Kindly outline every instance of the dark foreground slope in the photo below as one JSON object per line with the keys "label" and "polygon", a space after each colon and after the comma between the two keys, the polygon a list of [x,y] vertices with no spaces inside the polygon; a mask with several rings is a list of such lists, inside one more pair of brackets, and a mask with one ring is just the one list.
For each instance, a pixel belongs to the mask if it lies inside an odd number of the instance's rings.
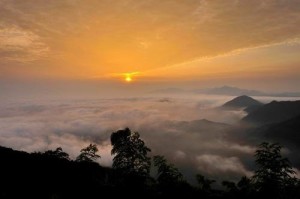
{"label": "dark foreground slope", "polygon": [[[68,198],[84,196],[90,197],[91,196],[100,196],[110,189],[109,184],[105,180],[107,175],[111,175],[110,169],[104,168],[95,163],[76,162],[54,157],[48,157],[39,153],[30,154],[2,147],[1,146],[0,151],[1,162],[0,169],[1,176],[0,187],[1,198]],[[99,187],[103,187],[100,192]]]}
{"label": "dark foreground slope", "polygon": [[0,174],[1,178],[0,183],[0,198],[37,198],[41,199],[46,198],[100,198],[105,196],[109,196],[113,198],[121,196],[130,196],[134,197],[140,195],[144,195],[150,198],[152,192],[145,190],[145,187],[139,182],[140,178],[133,176],[125,176],[118,171],[110,168],[101,167],[99,164],[91,162],[77,162],[70,160],[54,157],[50,157],[44,154],[38,153],[31,154],[24,152],[16,151],[8,148],[0,147],[0,155],[1,159],[0,170]]}
{"label": "dark foreground slope", "polygon": [[[169,162],[162,156],[157,155],[150,158],[145,152],[150,150],[140,138],[138,132],[132,132],[127,128],[113,133],[111,137],[112,149],[112,154],[116,154],[113,160],[113,168],[106,168],[99,165],[95,160],[97,149],[96,145],[92,144],[81,150],[81,154],[76,159],[76,161],[69,159],[69,155],[59,148],[54,151],[50,150],[43,153],[29,153],[18,151],[3,147],[0,147],[0,198],[5,199],[20,198],[45,199],[60,198],[58,199],[95,198],[178,198],[228,199],[247,198],[299,199],[300,193],[300,183],[299,179],[293,177],[293,170],[292,166],[286,158],[282,158],[280,152],[281,146],[277,144],[262,143],[256,151],[255,155],[258,168],[254,171],[255,175],[250,178],[243,176],[239,182],[235,182],[223,181],[224,190],[220,190],[214,189],[212,185],[215,181],[200,174],[195,175],[198,183],[195,187],[189,184],[176,166]],[[150,176],[151,158],[153,163],[152,165],[156,171],[155,178]],[[201,121],[205,123],[210,123],[207,121]],[[142,170],[139,168],[144,168],[147,170]]]}
{"label": "dark foreground slope", "polygon": [[[113,198],[121,197],[126,198],[161,198],[165,195],[160,192],[154,179],[150,177],[144,177],[132,174],[128,175],[119,170],[103,167],[94,162],[78,162],[58,157],[49,156],[44,153],[29,153],[18,151],[3,147],[0,147],[0,156],[1,160],[0,169],[0,199],[17,198],[46,199],[59,198],[63,199],[68,198],[102,198],[106,197]],[[190,198],[196,197],[195,189],[187,183],[182,183],[179,187],[173,186],[175,190],[170,193],[167,191],[167,195],[171,196],[174,194],[180,196],[187,196]]]}

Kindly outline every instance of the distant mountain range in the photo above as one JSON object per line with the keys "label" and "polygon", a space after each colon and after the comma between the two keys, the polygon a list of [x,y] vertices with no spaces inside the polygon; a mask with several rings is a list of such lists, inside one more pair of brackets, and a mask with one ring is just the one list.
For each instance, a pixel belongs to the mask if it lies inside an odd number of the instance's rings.
{"label": "distant mountain range", "polygon": [[189,90],[188,90],[177,88],[166,88],[153,91],[154,93],[167,94],[180,94],[184,93],[199,94],[217,95],[238,96],[244,95],[253,96],[264,96],[285,97],[300,97],[300,92],[288,92],[272,93],[264,92],[256,90],[243,89],[241,88],[229,86],[223,86],[221,87],[203,89]]}
{"label": "distant mountain range", "polygon": [[[289,152],[289,157],[293,162],[298,169],[300,166],[300,159],[294,157],[298,157],[300,150],[300,100],[296,101],[273,101],[267,104],[263,104],[260,102],[248,96],[243,95],[235,98],[225,103],[221,108],[232,109],[240,109],[246,107],[244,110],[249,114],[243,118],[241,124],[237,129],[246,132],[249,136],[247,141],[254,142],[258,141],[261,142],[261,140],[269,142],[278,143],[288,148]],[[245,139],[243,138],[243,134],[237,134],[241,135],[241,139]]]}
{"label": "distant mountain range", "polygon": [[238,96],[242,95],[255,96],[263,96],[290,97],[298,97],[300,96],[300,92],[288,92],[274,93],[270,93],[254,90],[244,89],[236,87],[226,86],[221,86],[223,87],[219,87],[207,89],[203,89],[195,90],[196,93],[203,94],[221,95]]}
{"label": "distant mountain range", "polygon": [[300,161],[299,157],[300,149],[300,115],[281,122],[263,125],[264,126],[255,127],[247,130],[248,132],[248,136],[250,136],[252,141],[254,138],[258,143],[262,141],[274,143],[278,143],[283,146],[289,151],[287,155],[288,155],[288,157],[295,166],[296,168],[300,168]]}
{"label": "distant mountain range", "polygon": [[223,131],[231,125],[217,122],[210,121],[205,119],[199,119],[201,120],[185,121],[172,121],[166,122],[166,125],[171,129],[178,129],[190,132],[200,132],[213,133],[221,131]]}
{"label": "distant mountain range", "polygon": [[178,94],[185,93],[189,93],[190,91],[178,88],[164,88],[162,89],[155,90],[151,93],[166,94]]}
{"label": "distant mountain range", "polygon": [[221,95],[225,95],[236,96],[243,95],[258,96],[262,96],[266,94],[260,91],[254,90],[243,89],[235,87],[228,86],[224,86],[222,87],[218,87],[214,88],[204,89],[195,90],[196,93],[204,94]]}
{"label": "distant mountain range", "polygon": [[284,101],[278,102],[274,101],[270,103],[265,105],[248,114],[242,121],[248,123],[255,124],[248,127],[247,131],[249,136],[259,141],[263,140],[269,142],[275,143],[279,143],[290,151],[288,155],[290,159],[297,168],[300,168],[300,161],[299,157],[300,149],[300,101]]}
{"label": "distant mountain range", "polygon": [[246,95],[242,95],[231,100],[222,105],[221,108],[230,109],[240,109],[245,108],[244,110],[249,114],[243,118],[242,121],[252,125],[253,131],[256,135],[259,135],[276,141],[283,140],[292,143],[300,144],[300,101],[273,101],[267,104],[264,104]]}

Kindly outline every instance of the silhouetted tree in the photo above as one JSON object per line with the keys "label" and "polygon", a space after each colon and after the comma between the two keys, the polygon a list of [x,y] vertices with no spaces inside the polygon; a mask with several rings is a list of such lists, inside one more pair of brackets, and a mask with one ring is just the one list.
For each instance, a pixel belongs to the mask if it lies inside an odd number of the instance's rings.
{"label": "silhouetted tree", "polygon": [[225,192],[223,194],[225,198],[228,198],[233,199],[238,198],[238,193],[239,191],[236,185],[236,183],[229,181],[223,181],[222,184],[222,186],[226,187],[225,188]]}
{"label": "silhouetted tree", "polygon": [[197,174],[196,177],[199,187],[202,190],[211,191],[211,184],[215,183],[217,181],[209,179],[204,177],[203,175],[199,174]]}
{"label": "silhouetted tree", "polygon": [[176,184],[182,182],[183,182],[183,176],[177,168],[172,164],[168,163],[164,156],[155,156],[153,157],[154,163],[154,165],[155,167],[156,165],[158,174],[157,175],[157,180],[160,184],[164,184],[169,185]]}
{"label": "silhouetted tree", "polygon": [[245,176],[243,176],[237,184],[237,187],[242,190],[245,189],[247,189],[251,184],[251,179]]}
{"label": "silhouetted tree", "polygon": [[255,155],[258,168],[255,172],[253,179],[256,188],[259,193],[266,197],[273,198],[285,198],[286,188],[292,185],[294,180],[292,176],[295,173],[292,168],[288,159],[282,157],[280,152],[282,147],[278,143],[271,144],[264,142],[259,147],[256,151]]}
{"label": "silhouetted tree", "polygon": [[67,155],[67,153],[63,151],[61,147],[58,147],[57,149],[53,151],[51,150],[45,151],[43,155],[50,157],[61,159],[63,159],[70,160],[69,155],[68,153]]}
{"label": "silhouetted tree", "polygon": [[207,178],[200,174],[197,174],[196,177],[196,179],[198,183],[198,189],[200,192],[201,196],[207,198],[211,196],[213,192],[213,190],[211,187],[211,185],[217,181],[213,180]]}
{"label": "silhouetted tree", "polygon": [[193,198],[195,193],[195,189],[188,184],[183,178],[183,176],[181,172],[172,164],[168,163],[164,156],[154,156],[153,159],[155,168],[156,166],[157,168],[157,179],[158,185],[157,187],[160,198],[167,198],[171,197],[176,198],[180,198],[184,197],[189,198]]}
{"label": "silhouetted tree", "polygon": [[95,144],[91,144],[85,148],[81,149],[80,154],[76,159],[76,161],[81,162],[94,162],[99,158],[102,156],[96,154],[98,151],[97,145]]}
{"label": "silhouetted tree", "polygon": [[117,131],[112,133],[111,138],[111,143],[113,147],[111,153],[116,156],[113,159],[113,168],[121,169],[124,172],[129,174],[131,173],[143,176],[148,176],[150,172],[151,163],[151,159],[147,155],[151,150],[146,146],[144,142],[140,137],[139,132],[131,132],[130,128],[125,128],[127,129]]}
{"label": "silhouetted tree", "polygon": [[224,195],[227,198],[233,199],[236,198],[244,198],[242,199],[253,198],[254,196],[254,191],[252,187],[253,187],[251,183],[251,179],[248,178],[244,176],[241,179],[238,183],[236,183],[228,181],[223,181],[222,184],[226,189]]}
{"label": "silhouetted tree", "polygon": [[253,198],[254,190],[253,184],[251,183],[251,179],[245,176],[243,176],[237,184],[237,187],[239,191],[239,195],[238,193],[239,198]]}
{"label": "silhouetted tree", "polygon": [[232,192],[236,192],[238,190],[236,184],[234,182],[228,181],[223,181],[222,184],[226,189],[227,191]]}

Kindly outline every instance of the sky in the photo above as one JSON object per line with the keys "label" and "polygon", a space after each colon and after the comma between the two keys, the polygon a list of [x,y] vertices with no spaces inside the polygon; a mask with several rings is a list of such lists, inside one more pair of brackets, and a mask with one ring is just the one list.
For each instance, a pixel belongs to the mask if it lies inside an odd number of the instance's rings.
{"label": "sky", "polygon": [[[246,115],[244,111],[221,110],[217,108],[234,96],[205,96],[192,90],[226,85],[275,93],[300,91],[300,0],[294,0],[45,0],[0,0],[0,145],[30,152],[50,150],[60,146],[74,158],[78,155],[80,149],[92,142],[98,144],[101,157],[100,165],[110,166],[112,161],[109,137],[112,132],[127,127],[139,132],[152,151],[152,155],[162,154],[179,167],[187,177],[199,173],[215,178],[234,179],[243,175],[253,175],[255,143],[243,141],[243,129],[239,129],[237,134],[230,128],[236,124]],[[166,93],[155,92],[166,88],[181,88],[183,92],[170,96]],[[268,97],[259,99],[266,103],[275,99]],[[277,99],[275,100],[291,100],[291,98]]]}
{"label": "sky", "polygon": [[300,80],[300,1],[296,0],[166,0],[86,0],[55,0],[51,1],[39,0],[0,0],[0,77],[10,82],[36,80],[42,81],[46,79],[59,80],[78,80],[83,81],[96,80],[109,82],[124,81],[129,75],[133,83],[162,84],[162,82],[171,82],[175,85],[190,82],[190,86],[197,82],[203,86],[228,84],[267,89],[297,90]]}

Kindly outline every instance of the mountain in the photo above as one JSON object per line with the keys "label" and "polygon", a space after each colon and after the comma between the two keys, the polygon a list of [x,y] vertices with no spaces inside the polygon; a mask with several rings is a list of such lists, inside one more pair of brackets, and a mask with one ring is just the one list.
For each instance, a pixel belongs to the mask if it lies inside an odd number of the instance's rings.
{"label": "mountain", "polygon": [[222,106],[223,108],[236,109],[246,108],[247,110],[247,111],[251,112],[260,107],[264,105],[260,102],[248,96],[244,95],[241,96],[237,97],[227,102],[223,105]]}
{"label": "mountain", "polygon": [[205,119],[199,119],[201,120],[185,121],[169,121],[165,123],[169,130],[174,131],[179,131],[198,134],[204,132],[206,137],[212,137],[217,136],[223,134],[227,129],[231,127],[231,125],[217,122],[210,121]]}
{"label": "mountain", "polygon": [[250,113],[255,111],[264,105],[262,104],[258,105],[255,105],[249,106],[244,109],[245,112],[249,114]]}
{"label": "mountain", "polygon": [[278,143],[283,146],[289,151],[287,155],[287,156],[296,168],[300,168],[300,161],[299,157],[300,149],[300,115],[297,116],[279,123],[271,124],[260,126],[249,131],[253,139],[254,136],[257,139],[262,140],[273,143]]}
{"label": "mountain", "polygon": [[262,96],[266,94],[260,91],[244,89],[239,88],[235,87],[227,86],[222,86],[224,87],[220,87],[208,89],[197,90],[196,92],[199,93],[207,94],[220,95],[227,95],[234,96],[245,95],[258,96]]}
{"label": "mountain", "polygon": [[206,89],[202,89],[194,90],[194,92],[200,94],[219,95],[238,96],[242,95],[257,96],[264,96],[283,97],[299,97],[300,95],[300,93],[298,92],[291,92],[273,93],[269,93],[256,90],[243,89],[241,88],[229,86],[224,86],[220,87]]}
{"label": "mountain", "polygon": [[285,144],[285,143],[292,144],[295,146],[296,146],[300,147],[300,115],[297,116],[291,119],[287,120],[283,122],[272,125],[264,132],[264,136],[276,142],[282,143]]}
{"label": "mountain", "polygon": [[239,88],[237,87],[227,86],[223,86],[221,87],[211,88],[197,89],[191,90],[178,88],[174,87],[168,88],[163,88],[152,91],[151,92],[151,93],[164,94],[198,94],[217,95],[238,96],[244,95],[253,96],[262,96],[283,97],[300,97],[300,92],[288,92],[272,93],[264,92],[256,90]]}
{"label": "mountain", "polygon": [[177,88],[164,88],[160,89],[152,91],[152,93],[163,94],[180,94],[190,92],[188,91],[183,89]]}
{"label": "mountain", "polygon": [[263,125],[282,122],[286,120],[292,119],[292,118],[297,116],[300,115],[300,102],[299,100],[297,101],[283,101],[277,102],[279,101],[273,101],[265,105],[264,105],[250,113],[245,117],[242,120],[249,123],[257,125]]}

